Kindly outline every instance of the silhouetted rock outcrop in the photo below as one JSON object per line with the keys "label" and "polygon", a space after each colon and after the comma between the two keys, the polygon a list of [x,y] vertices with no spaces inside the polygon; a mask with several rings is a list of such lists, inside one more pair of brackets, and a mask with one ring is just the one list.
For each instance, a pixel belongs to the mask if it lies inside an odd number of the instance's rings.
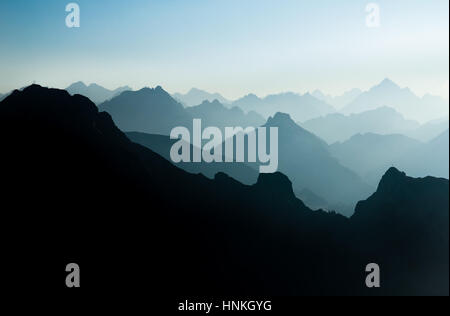
{"label": "silhouetted rock outcrop", "polygon": [[422,123],[430,120],[439,118],[444,116],[448,116],[449,108],[448,101],[438,97],[427,95],[421,98],[417,97],[409,88],[401,88],[391,80],[386,78],[379,84],[375,86],[368,91],[362,93],[348,105],[342,109],[342,112],[348,114],[362,112],[375,109],[379,107],[386,106],[392,107],[407,118],[416,120]]}
{"label": "silhouetted rock outcrop", "polygon": [[[376,192],[369,199],[358,203],[351,221],[354,230],[363,251],[381,266],[388,267],[383,278],[389,287],[389,294],[399,294],[407,289],[413,293],[428,293],[428,295],[440,295],[449,291],[448,281],[449,275],[449,184],[448,180],[429,177],[423,178],[412,178],[394,168],[390,168],[383,177]],[[397,288],[390,287],[394,281],[402,285]]]}

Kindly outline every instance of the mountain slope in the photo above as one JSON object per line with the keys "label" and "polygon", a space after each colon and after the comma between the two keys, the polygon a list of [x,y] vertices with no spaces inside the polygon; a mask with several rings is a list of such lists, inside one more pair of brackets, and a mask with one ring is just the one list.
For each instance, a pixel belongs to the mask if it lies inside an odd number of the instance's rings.
{"label": "mountain slope", "polygon": [[422,123],[430,120],[439,118],[443,116],[448,116],[449,108],[448,102],[438,97],[433,97],[428,95],[420,98],[415,95],[407,88],[401,88],[389,79],[385,79],[378,85],[363,93],[341,111],[345,114],[359,113],[384,106],[388,106],[393,108],[409,119],[417,120]]}
{"label": "mountain slope", "polygon": [[112,117],[116,125],[123,131],[132,131],[156,134],[169,135],[171,130],[175,127],[179,126],[183,126],[187,127],[192,126],[192,117],[184,110],[183,106],[172,98],[168,93],[159,86],[153,89],[147,88],[136,91],[127,91],[112,99],[99,105],[99,110],[108,112]]}
{"label": "mountain slope", "polygon": [[351,137],[356,134],[374,133],[383,135],[390,134],[400,134],[410,132],[420,127],[419,123],[415,121],[406,120],[403,116],[393,109],[386,107],[382,107],[377,109],[355,114],[345,115],[337,113],[331,114],[304,122],[302,126],[313,133],[317,135],[331,144],[337,142],[342,142],[347,140]]}
{"label": "mountain slope", "polygon": [[312,94],[316,98],[329,104],[338,110],[342,109],[344,107],[349,104],[357,98],[362,92],[360,89],[353,89],[351,90],[346,92],[342,95],[338,96],[325,95],[324,93],[319,90],[315,90]]}
{"label": "mountain slope", "polygon": [[[224,173],[244,184],[250,185],[256,183],[259,173],[256,168],[252,168],[244,163],[216,163],[218,162],[207,163],[203,162],[199,163],[191,163],[181,162],[179,163],[173,163],[178,167],[192,174],[198,174],[200,173],[209,178],[213,179],[217,173]],[[172,163],[170,156],[170,151],[173,144],[180,140],[171,140],[169,136],[147,134],[143,133],[130,132],[126,134],[129,139],[134,142],[150,149]],[[189,144],[191,151],[191,162],[192,160],[193,146]]]}
{"label": "mountain slope", "polygon": [[300,127],[286,114],[277,113],[272,119],[271,117],[264,126],[269,127],[279,127],[279,168],[278,170],[288,175],[293,182],[294,188],[300,192],[306,188],[329,202],[329,208],[333,208],[347,215],[351,215],[356,202],[368,196],[373,192],[371,187],[367,185],[352,171],[342,166],[330,153],[327,144],[313,134]]}
{"label": "mountain slope", "polygon": [[118,88],[114,90],[109,90],[103,87],[93,83],[87,86],[82,82],[76,82],[65,89],[72,95],[78,94],[83,95],[91,99],[94,103],[99,104],[112,98],[116,96],[125,91],[131,90],[131,88],[127,86]]}

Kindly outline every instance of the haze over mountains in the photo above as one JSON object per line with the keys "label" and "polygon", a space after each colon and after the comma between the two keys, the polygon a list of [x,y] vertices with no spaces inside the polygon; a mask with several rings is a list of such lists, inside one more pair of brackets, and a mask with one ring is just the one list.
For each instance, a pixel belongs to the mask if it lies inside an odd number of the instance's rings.
{"label": "haze over mountains", "polygon": [[368,197],[374,190],[357,176],[353,171],[340,165],[337,159],[331,156],[328,146],[324,141],[297,125],[287,114],[278,113],[273,117],[269,118],[268,122],[263,126],[268,127],[278,127],[279,131],[279,170],[289,176],[293,183],[294,189],[299,192],[306,189],[313,193],[317,196],[327,201],[328,205],[323,205],[320,207],[336,210],[348,216],[352,214],[357,201]]}
{"label": "haze over mountains", "polygon": [[[344,167],[329,153],[327,144],[299,126],[286,114],[277,113],[266,122],[263,118],[256,114],[246,113],[236,107],[228,109],[217,101],[203,103],[199,106],[184,108],[160,87],[153,89],[146,88],[135,92],[125,92],[109,101],[100,105],[98,109],[110,113],[117,126],[126,132],[139,132],[149,134],[169,135],[172,128],[180,125],[192,130],[192,118],[202,118],[202,127],[215,126],[222,128],[229,126],[254,126],[279,127],[279,170],[288,175],[293,182],[294,191],[298,196],[302,196],[307,204],[315,208],[321,208],[332,209],[348,216],[352,214],[355,203],[368,196],[374,191],[374,187],[369,186],[352,171]],[[256,175],[245,166],[222,164],[192,166],[182,164],[180,167],[190,172],[200,172],[207,176],[212,177],[214,172],[222,171],[245,183],[254,183]],[[173,141],[148,135],[129,134],[135,140],[141,144],[161,154],[167,158]],[[250,163],[246,165],[257,171],[257,165]],[[166,151],[165,155],[161,148]]]}
{"label": "haze over mountains", "polygon": [[249,127],[256,127],[261,126],[265,123],[265,119],[257,113],[252,111],[246,113],[238,107],[227,108],[217,100],[212,101],[214,102],[205,101],[199,105],[186,108],[186,111],[194,118],[200,118],[205,126],[213,126],[221,128],[239,126],[244,128]]}
{"label": "haze over mountains", "polygon": [[73,95],[78,94],[83,95],[87,97],[95,103],[99,104],[112,98],[116,96],[125,91],[131,90],[129,86],[120,87],[114,90],[109,90],[97,84],[93,83],[87,86],[81,81],[73,84],[66,88],[66,91]]}
{"label": "haze over mountains", "polygon": [[[246,113],[251,113],[248,124],[253,124],[254,120],[260,121],[255,113],[259,114],[265,120],[278,112],[287,113],[296,121],[328,142],[344,141],[358,133],[373,133],[382,134],[401,133],[422,141],[428,141],[440,134],[448,128],[448,102],[439,97],[428,95],[420,98],[415,95],[407,88],[401,88],[389,79],[386,79],[366,92],[354,88],[340,96],[333,97],[316,90],[311,94],[307,93],[303,95],[291,92],[270,95],[263,98],[251,94],[234,101],[227,100],[218,93],[209,93],[199,89],[193,88],[186,94],[174,93],[173,97],[184,106],[191,107],[199,106],[206,101],[214,105],[216,100],[227,108],[239,107]],[[117,96],[122,92],[131,88],[125,87],[110,91],[93,83],[88,87],[79,81],[66,89],[72,94],[78,93],[87,96],[92,99],[98,104]],[[205,105],[201,109],[207,109]],[[388,112],[387,108],[393,109]]]}
{"label": "haze over mountains", "polygon": [[138,91],[127,91],[99,105],[99,110],[108,112],[112,117],[116,125],[122,130],[128,132],[141,132],[153,134],[157,134],[170,135],[170,131],[175,127],[180,126],[192,126],[192,116],[185,110],[183,106],[172,98],[168,93],[159,86],[153,89],[145,88]]}
{"label": "haze over mountains", "polygon": [[[172,163],[176,166],[192,174],[201,174],[213,180],[218,173],[224,173],[236,180],[247,185],[252,185],[256,183],[259,176],[258,166],[255,164],[218,162],[207,163],[203,162],[197,163],[186,163],[188,162],[173,163],[170,157],[170,152],[172,145],[179,141],[170,138],[169,136],[157,135],[135,132],[128,132],[126,134],[129,139],[134,142],[150,149]],[[191,162],[193,159],[193,145],[189,143],[191,149],[190,152]]]}
{"label": "haze over mountains", "polygon": [[[159,138],[155,135],[169,135],[173,127],[182,126],[192,129],[192,118],[201,118],[203,127],[214,126],[221,128],[227,127],[268,126],[269,122],[280,128],[279,143],[279,170],[288,175],[293,182],[294,191],[297,196],[302,198],[306,204],[313,208],[333,209],[349,217],[352,213],[356,202],[370,195],[386,169],[400,161],[400,152],[406,156],[407,149],[412,149],[418,142],[396,134],[408,135],[416,133],[416,138],[424,139],[428,141],[427,137],[435,137],[447,129],[444,120],[421,125],[417,121],[408,120],[392,108],[382,107],[362,113],[347,116],[342,114],[330,114],[298,124],[294,123],[289,114],[276,113],[266,121],[263,116],[251,111],[247,113],[236,106],[236,102],[226,106],[215,100],[211,102],[205,101],[196,106],[184,107],[160,87],[154,89],[146,88],[136,91],[127,91],[99,105],[99,110],[108,112],[121,130],[128,132],[139,132],[151,135],[130,134],[136,141],[168,158],[169,148],[174,142],[166,138]],[[253,184],[256,180],[258,166],[251,164],[231,166],[225,164],[203,165],[198,166],[180,165],[180,167],[192,173],[202,173],[211,178],[218,172],[224,172],[244,183]],[[286,94],[270,96],[263,100],[255,96],[249,96],[243,99],[253,99],[255,108],[279,109],[271,100],[284,100],[285,104],[291,104],[290,100],[304,100],[304,96]],[[411,165],[405,162],[403,167],[412,166],[407,170],[418,176],[432,175],[437,176],[446,176],[445,167],[436,166],[434,172],[426,175],[422,166],[427,164],[430,159],[420,165],[417,161]],[[331,144],[337,141],[344,142],[329,147],[320,137]],[[309,94],[308,99],[315,98]],[[354,136],[361,134],[366,137]]]}
{"label": "haze over mountains", "polygon": [[393,166],[406,171],[411,175],[418,177],[434,176],[437,177],[449,178],[449,133],[448,130],[429,142],[423,143],[402,135],[380,135],[368,133],[363,135],[359,134],[342,143],[336,143],[330,146],[330,151],[343,165],[348,167],[355,171],[370,184],[375,185],[379,182],[386,169]]}
{"label": "haze over mountains", "polygon": [[324,102],[317,99],[308,93],[302,95],[290,92],[273,95],[270,95],[262,99],[252,94],[246,96],[233,102],[232,105],[237,106],[247,112],[254,111],[267,118],[278,112],[287,113],[296,121],[305,121],[309,119],[335,112],[334,108]]}
{"label": "haze over mountains", "polygon": [[[33,85],[21,91],[16,91],[0,103],[0,133],[5,150],[0,157],[3,183],[8,184],[4,190],[4,204],[15,206],[15,211],[5,212],[5,220],[15,233],[16,245],[5,244],[4,263],[8,272],[3,281],[9,288],[15,289],[28,281],[29,275],[23,274],[31,260],[39,271],[34,280],[46,294],[49,288],[64,287],[58,267],[67,262],[84,262],[85,291],[112,293],[145,289],[150,284],[158,289],[159,295],[189,295],[193,296],[222,295],[448,295],[449,289],[449,180],[432,178],[413,179],[393,167],[387,170],[373,195],[357,204],[355,215],[349,219],[333,213],[311,210],[295,197],[290,179],[281,173],[260,175],[253,186],[244,185],[221,173],[212,180],[199,175],[188,174],[149,149],[131,142],[115,125],[108,113],[100,112],[93,102],[82,96],[71,96],[65,91]],[[319,150],[326,158],[326,144],[298,126],[285,115],[279,114],[266,123],[279,126],[286,144],[301,141],[305,148]],[[368,289],[365,285],[364,268],[368,262],[378,262],[383,268],[383,286],[379,289]],[[67,229],[68,222],[77,232]]]}
{"label": "haze over mountains", "polygon": [[418,122],[410,120],[406,120],[402,115],[392,108],[386,107],[381,107],[374,110],[370,110],[362,113],[346,115],[338,113],[331,114],[300,123],[303,127],[322,138],[331,144],[338,141],[344,141],[356,134],[372,133],[383,134],[389,134],[406,133],[417,129],[421,126]]}
{"label": "haze over mountains", "polygon": [[401,88],[389,79],[385,79],[380,84],[361,94],[349,104],[342,109],[342,113],[346,114],[359,113],[385,106],[391,107],[409,119],[415,120],[424,123],[431,120],[440,118],[444,116],[448,116],[449,110],[449,106],[448,102],[439,97],[427,95],[421,98],[417,97],[409,88]]}
{"label": "haze over mountains", "polygon": [[227,104],[231,103],[231,102],[218,93],[209,93],[200,89],[192,88],[189,92],[185,94],[177,93],[173,94],[173,97],[184,105],[189,107],[190,106],[195,106],[200,104],[206,101],[212,102],[216,100],[223,104]]}
{"label": "haze over mountains", "polygon": [[356,88],[346,92],[342,95],[338,96],[325,95],[322,91],[318,90],[316,90],[311,94],[318,99],[327,103],[333,106],[335,109],[340,110],[347,105],[353,101],[360,95],[362,94],[362,90]]}

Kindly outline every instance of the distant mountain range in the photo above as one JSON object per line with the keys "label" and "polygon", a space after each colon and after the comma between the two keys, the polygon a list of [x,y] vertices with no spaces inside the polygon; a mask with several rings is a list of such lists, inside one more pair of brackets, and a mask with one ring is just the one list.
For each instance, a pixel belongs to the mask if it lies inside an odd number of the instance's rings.
{"label": "distant mountain range", "polygon": [[272,116],[278,112],[287,113],[296,121],[303,121],[335,112],[334,108],[326,103],[317,99],[308,93],[303,95],[288,92],[274,95],[270,95],[262,99],[252,94],[246,96],[232,103],[233,106],[237,106],[247,112],[254,111],[260,114],[266,118]]}
{"label": "distant mountain range", "polygon": [[325,95],[322,91],[318,90],[315,90],[312,94],[314,97],[331,105],[336,109],[339,110],[349,104],[362,94],[362,90],[356,88],[344,93],[343,95],[337,96]]}
{"label": "distant mountain range", "polygon": [[331,153],[345,166],[355,171],[370,184],[374,185],[379,182],[386,169],[393,166],[406,171],[410,174],[417,177],[424,177],[429,175],[440,177],[449,178],[449,133],[448,130],[428,143],[423,143],[402,135],[380,135],[368,133],[363,135],[359,134],[354,136],[345,142],[333,144],[330,148]]}
{"label": "distant mountain range", "polygon": [[215,126],[220,128],[227,127],[257,127],[265,124],[265,118],[254,112],[245,113],[238,107],[227,108],[216,99],[212,102],[206,101],[199,105],[185,108],[160,87],[154,89],[146,88],[136,91],[128,91],[110,100],[99,105],[99,110],[108,112],[113,118],[116,124],[123,130],[129,132],[131,131],[152,134],[169,135],[171,130],[176,126],[192,127],[192,120],[195,118],[202,119],[202,127]]}
{"label": "distant mountain range", "polygon": [[72,95],[78,94],[83,95],[87,97],[95,103],[99,104],[108,100],[116,96],[125,91],[131,90],[131,88],[127,86],[121,87],[114,90],[109,90],[97,84],[93,83],[87,86],[82,82],[76,82],[65,89]]}
{"label": "distant mountain range", "polygon": [[421,126],[418,122],[405,119],[402,115],[392,108],[386,107],[381,107],[376,109],[356,114],[347,115],[336,113],[330,114],[326,116],[313,119],[300,124],[305,128],[325,140],[330,144],[339,141],[344,141],[357,134],[373,133],[380,134],[394,134],[411,132],[416,130]]}
{"label": "distant mountain range", "polygon": [[370,133],[358,134],[352,137],[348,140],[342,143],[338,142],[330,146],[330,152],[345,166],[355,171],[364,179],[373,185],[378,184],[383,173],[371,178],[369,178],[374,170],[386,170],[391,167],[396,165],[398,159],[407,153],[423,145],[418,141],[399,134],[395,135],[381,135]]}
{"label": "distant mountain range", "polygon": [[440,119],[431,121],[426,123],[422,125],[418,128],[410,131],[406,131],[404,134],[408,136],[424,142],[427,142],[433,139],[449,129],[449,122],[448,117]]}
{"label": "distant mountain range", "polygon": [[443,99],[435,96],[427,95],[422,98],[418,97],[407,88],[401,88],[389,79],[385,79],[380,84],[361,94],[349,104],[342,109],[342,113],[346,114],[359,113],[385,106],[391,107],[403,115],[408,119],[416,120],[422,123],[448,115],[449,111],[449,103]]}
{"label": "distant mountain range", "polygon": [[260,115],[255,112],[251,112],[245,113],[238,107],[227,108],[217,100],[212,101],[214,102],[205,101],[200,105],[186,108],[186,111],[194,118],[202,119],[202,124],[205,126],[214,126],[222,129],[226,127],[258,127],[263,125],[266,120]]}
{"label": "distant mountain range", "polygon": [[212,102],[216,100],[223,104],[227,104],[231,103],[231,102],[218,93],[209,93],[200,89],[192,88],[189,92],[185,94],[177,93],[173,94],[174,98],[181,103],[186,106],[195,106],[200,104],[206,101]]}
{"label": "distant mountain range", "polygon": [[172,98],[168,93],[159,86],[153,89],[145,88],[138,91],[127,91],[99,105],[99,110],[108,112],[112,117],[115,123],[122,130],[128,132],[142,132],[152,134],[170,135],[170,131],[175,127],[180,126],[192,126],[192,116],[185,110],[183,106]]}
{"label": "distant mountain range", "polygon": [[[349,219],[337,214],[311,210],[295,197],[290,180],[281,173],[260,175],[254,185],[244,185],[222,173],[217,174],[213,180],[178,169],[156,153],[129,140],[115,125],[107,113],[99,112],[96,105],[82,95],[70,96],[68,92],[34,85],[17,92],[0,103],[0,132],[3,150],[0,160],[3,187],[2,202],[6,205],[14,205],[14,211],[4,212],[4,221],[14,233],[14,243],[6,243],[2,250],[6,274],[1,282],[13,292],[29,282],[29,275],[25,273],[31,261],[36,272],[32,281],[40,285],[40,293],[49,293],[65,286],[61,279],[61,267],[68,262],[81,262],[85,290],[117,295],[123,291],[148,289],[150,283],[163,296],[186,295],[197,297],[206,296],[349,295],[449,295],[449,180],[433,178],[414,179],[393,168],[387,170],[373,195],[357,204],[355,214]],[[285,115],[277,115],[266,124],[279,126],[283,150],[294,147],[291,160],[309,160],[308,149],[319,149],[322,154],[314,156],[318,170],[300,169],[302,174],[322,174],[325,188],[346,192],[346,186],[338,186],[339,180],[351,175],[333,173],[324,143],[296,125]],[[373,262],[380,264],[382,271],[382,288],[369,290],[365,285],[365,265]]]}
{"label": "distant mountain range", "polygon": [[[347,216],[352,215],[354,207],[357,201],[368,196],[373,192],[374,188],[367,185],[353,172],[339,164],[337,160],[331,156],[327,144],[315,136],[300,127],[286,114],[277,113],[274,117],[269,119],[263,126],[279,128],[279,170],[287,175],[293,182],[293,192],[309,206],[315,209],[323,208],[332,209]],[[235,179],[245,184],[252,184],[256,182],[259,171],[259,163],[195,163],[179,163],[175,165],[191,173],[200,173],[213,179],[216,173],[223,172]],[[166,136],[137,133],[127,133],[128,137],[133,141],[149,148],[170,161],[170,148],[176,141]],[[222,152],[226,151],[222,143]]]}

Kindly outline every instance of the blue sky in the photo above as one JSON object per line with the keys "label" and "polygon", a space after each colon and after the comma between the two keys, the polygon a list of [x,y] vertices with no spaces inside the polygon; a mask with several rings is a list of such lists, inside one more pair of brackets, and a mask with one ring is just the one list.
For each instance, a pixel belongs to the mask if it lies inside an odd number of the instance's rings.
{"label": "blue sky", "polygon": [[[304,92],[318,88],[332,94],[338,94],[355,87],[366,89],[387,77],[421,95],[427,92],[444,96],[448,96],[449,58],[449,0],[383,0],[375,1],[353,0],[316,0],[312,1],[290,0],[107,0],[48,0],[1,0],[0,5],[0,93],[35,82],[43,85],[63,88],[75,81],[94,82],[112,88],[127,84],[134,88],[161,85],[170,92],[185,92],[192,87],[202,88],[211,92],[220,92],[229,98],[236,98],[251,92],[262,96],[272,93],[286,91]],[[65,24],[65,6],[72,1],[78,3],[81,10],[81,27],[69,29]],[[379,4],[381,11],[381,28],[367,28],[365,7],[370,1]]]}

